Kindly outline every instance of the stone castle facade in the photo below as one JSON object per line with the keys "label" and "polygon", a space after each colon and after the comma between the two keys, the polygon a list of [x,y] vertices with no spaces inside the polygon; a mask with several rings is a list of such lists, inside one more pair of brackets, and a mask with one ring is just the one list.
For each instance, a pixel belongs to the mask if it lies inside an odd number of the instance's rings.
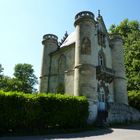
{"label": "stone castle facade", "polygon": [[89,108],[90,114],[89,119],[94,120],[97,116],[99,110],[106,110],[107,103],[115,103],[128,104],[127,88],[126,84],[125,73],[124,59],[123,52],[123,42],[121,36],[117,34],[111,35],[108,34],[107,30],[100,12],[95,20],[94,14],[88,11],[84,11],[77,14],[74,21],[75,31],[69,35],[66,33],[61,43],[58,43],[58,39],[56,35],[50,34],[44,35],[42,43],[44,47],[43,53],[42,64],[40,87],[40,92],[59,93],[66,93],[70,95],[79,96],[86,96],[89,102],[90,107]]}

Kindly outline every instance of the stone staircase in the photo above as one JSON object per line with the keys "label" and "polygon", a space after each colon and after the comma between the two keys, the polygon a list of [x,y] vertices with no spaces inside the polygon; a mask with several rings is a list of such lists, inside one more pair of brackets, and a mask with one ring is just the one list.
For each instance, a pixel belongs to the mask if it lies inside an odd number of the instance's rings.
{"label": "stone staircase", "polygon": [[107,123],[122,123],[133,122],[140,121],[140,112],[134,108],[133,108],[130,106],[124,104],[118,103],[110,103],[109,106],[108,112]]}

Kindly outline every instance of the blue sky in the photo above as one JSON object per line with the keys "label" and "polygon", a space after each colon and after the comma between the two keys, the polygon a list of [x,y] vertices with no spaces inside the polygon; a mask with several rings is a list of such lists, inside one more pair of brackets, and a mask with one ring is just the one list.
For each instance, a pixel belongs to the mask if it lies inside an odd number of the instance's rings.
{"label": "blue sky", "polygon": [[43,47],[41,43],[43,35],[49,33],[55,34],[59,37],[59,41],[62,38],[65,31],[72,32],[74,29],[74,16],[79,12],[83,10],[87,10],[93,12],[97,16],[98,9],[100,9],[105,22],[108,29],[111,24],[119,24],[123,19],[127,18],[130,20],[136,20],[140,21],[140,0],[0,0],[0,63],[4,68],[4,75],[12,76],[14,69],[15,64],[22,63],[27,63],[32,64],[35,71],[36,76],[39,77],[40,75],[42,52]]}

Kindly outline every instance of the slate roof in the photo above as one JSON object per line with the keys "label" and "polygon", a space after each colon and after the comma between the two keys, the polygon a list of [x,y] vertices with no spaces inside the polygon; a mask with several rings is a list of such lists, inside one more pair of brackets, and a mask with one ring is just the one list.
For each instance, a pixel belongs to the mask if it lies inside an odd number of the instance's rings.
{"label": "slate roof", "polygon": [[68,36],[60,47],[60,48],[68,46],[74,43],[75,43],[76,39],[76,32],[75,31],[73,32]]}

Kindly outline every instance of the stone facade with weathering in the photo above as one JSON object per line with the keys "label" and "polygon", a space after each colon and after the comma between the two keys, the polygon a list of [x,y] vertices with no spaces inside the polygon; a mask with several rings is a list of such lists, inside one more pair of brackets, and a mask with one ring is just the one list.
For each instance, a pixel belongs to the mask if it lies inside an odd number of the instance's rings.
{"label": "stone facade with weathering", "polygon": [[75,31],[68,35],[67,32],[61,42],[58,42],[57,36],[52,34],[48,34],[44,35],[42,43],[44,47],[43,53],[42,64],[40,87],[40,92],[59,93],[66,93],[70,95],[79,96],[86,96],[89,102],[89,111],[90,113],[89,118],[89,122],[93,121],[98,117],[98,112],[103,110],[107,110],[107,105],[111,103],[117,103],[128,104],[128,99],[126,85],[125,72],[123,50],[123,43],[122,39],[120,35],[109,35],[108,33],[102,17],[99,13],[97,18],[95,20],[94,14],[88,11],[84,11],[77,14],[74,21]]}

